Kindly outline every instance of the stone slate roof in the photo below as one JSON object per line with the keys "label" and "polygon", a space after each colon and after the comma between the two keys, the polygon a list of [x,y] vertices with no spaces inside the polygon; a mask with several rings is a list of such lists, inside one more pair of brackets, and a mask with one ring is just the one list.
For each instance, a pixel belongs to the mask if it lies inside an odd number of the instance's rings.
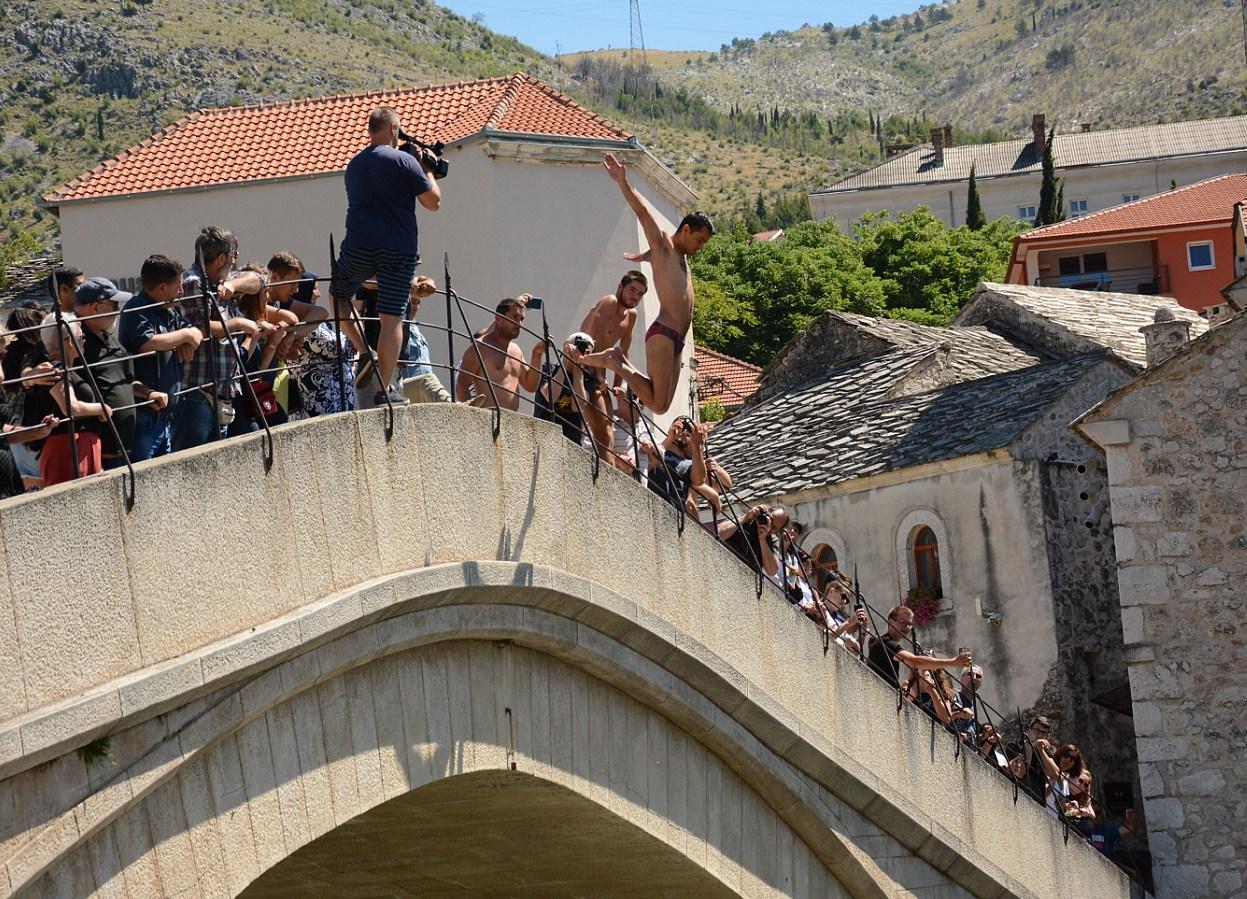
{"label": "stone slate roof", "polygon": [[1141,369],[1146,365],[1145,341],[1138,328],[1153,322],[1156,308],[1164,307],[1172,311],[1175,319],[1190,322],[1192,339],[1207,330],[1207,322],[1196,313],[1165,297],[1008,284],[981,283],[971,300],[954,319],[950,331],[960,330],[958,326],[984,325],[1056,356],[1105,348]]}
{"label": "stone slate roof", "polygon": [[1037,365],[922,392],[897,396],[894,390],[939,348],[929,346],[915,349],[901,349],[839,365],[824,376],[732,417],[710,432],[710,451],[738,483],[741,499],[750,501],[987,451],[1006,446],[1086,372],[1105,358],[1103,353],[1086,353],[1058,362]]}
{"label": "stone slate roof", "polygon": [[984,327],[951,328],[922,325],[903,320],[877,318],[845,312],[830,311],[817,318],[803,333],[796,335],[781,348],[761,373],[759,393],[750,400],[751,405],[817,376],[833,367],[857,358],[897,349],[938,348],[942,353],[939,377],[943,384],[974,379],[1052,360],[1052,356],[1035,350],[1032,346]]}
{"label": "stone slate roof", "polygon": [[[1247,149],[1247,115],[1224,118],[1055,135],[1053,151],[1056,168],[1093,166],[1224,152]],[[977,179],[1041,172],[1041,160],[1031,137],[995,143],[958,146],[945,149],[943,164],[937,164],[930,143],[815,192],[826,193],[914,184],[968,180],[971,165],[975,166]]]}
{"label": "stone slate roof", "polygon": [[852,313],[831,313],[848,321],[861,330],[900,348],[916,349],[938,345],[948,351],[949,368],[958,380],[970,380],[1043,362],[1050,358],[1028,346],[985,327],[970,326],[955,328],[925,325],[897,319],[876,318]]}
{"label": "stone slate roof", "polygon": [[399,113],[406,132],[428,142],[452,143],[483,131],[574,137],[624,142],[632,135],[533,77],[520,72],[511,76],[402,89],[197,111],[43,197],[46,205],[85,199],[337,172],[368,142],[365,125],[370,111],[380,104],[391,106]]}

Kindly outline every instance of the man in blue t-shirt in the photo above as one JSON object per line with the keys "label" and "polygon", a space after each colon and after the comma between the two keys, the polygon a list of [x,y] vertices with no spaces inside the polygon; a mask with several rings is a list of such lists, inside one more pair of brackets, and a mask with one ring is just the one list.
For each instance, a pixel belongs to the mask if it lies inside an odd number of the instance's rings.
{"label": "man in blue t-shirt", "polygon": [[440,208],[441,194],[438,184],[414,157],[397,149],[401,126],[397,113],[389,107],[377,107],[368,118],[370,144],[348,163],[344,177],[347,195],[346,234],[341,245],[331,289],[334,302],[343,315],[346,304],[363,282],[375,276],[378,284],[378,314],[380,325],[377,343],[378,389],[373,405],[384,405],[387,392],[391,403],[402,405],[408,402],[392,385],[402,341],[402,327],[418,257],[416,203],[433,212]]}
{"label": "man in blue t-shirt", "polygon": [[134,375],[138,381],[165,397],[164,404],[157,400],[136,408],[130,457],[133,462],[161,456],[171,451],[171,417],[178,403],[182,382],[183,363],[191,358],[203,340],[202,332],[185,319],[178,307],[178,299],[181,295],[183,268],[180,263],[163,255],[152,255],[144,261],[140,274],[143,290],[125,304],[118,321],[118,340],[129,353],[142,355],[134,360]]}

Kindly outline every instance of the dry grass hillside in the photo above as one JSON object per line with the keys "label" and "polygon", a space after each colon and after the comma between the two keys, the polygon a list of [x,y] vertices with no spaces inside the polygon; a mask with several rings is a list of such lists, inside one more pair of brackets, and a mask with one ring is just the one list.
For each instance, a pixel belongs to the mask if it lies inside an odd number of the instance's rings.
{"label": "dry grass hillside", "polygon": [[1242,14],[1237,0],[963,0],[925,6],[907,16],[865,22],[853,29],[809,27],[743,41],[699,61],[661,72],[664,82],[688,86],[722,109],[732,105],[813,109],[828,115],[851,108],[876,114],[927,117],[974,130],[1024,131],[1032,112],[1045,111],[1051,121],[1116,126],[1230,114],[1247,110],[1247,81]]}

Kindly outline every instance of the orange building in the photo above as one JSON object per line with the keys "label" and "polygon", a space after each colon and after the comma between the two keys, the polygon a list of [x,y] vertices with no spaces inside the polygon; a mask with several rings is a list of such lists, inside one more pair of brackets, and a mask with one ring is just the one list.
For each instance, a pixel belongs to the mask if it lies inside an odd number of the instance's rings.
{"label": "orange building", "polygon": [[1170,296],[1188,308],[1199,310],[1222,301],[1220,290],[1236,277],[1234,244],[1230,226],[1236,205],[1247,197],[1247,174],[1230,174],[1027,232],[1016,237],[1006,279],[1008,283]]}

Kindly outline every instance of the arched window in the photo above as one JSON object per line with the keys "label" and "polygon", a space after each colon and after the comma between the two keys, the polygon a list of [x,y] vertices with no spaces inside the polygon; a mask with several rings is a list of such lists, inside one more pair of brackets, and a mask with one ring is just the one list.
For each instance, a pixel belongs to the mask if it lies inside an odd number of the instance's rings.
{"label": "arched window", "polygon": [[832,573],[838,570],[838,559],[834,548],[828,544],[821,544],[815,548],[811,556],[815,564],[816,579],[815,584],[817,589],[820,593],[824,591]]}
{"label": "arched window", "polygon": [[921,590],[928,590],[938,595],[942,592],[938,542],[934,531],[927,525],[917,529],[912,539],[913,577],[912,587]]}

